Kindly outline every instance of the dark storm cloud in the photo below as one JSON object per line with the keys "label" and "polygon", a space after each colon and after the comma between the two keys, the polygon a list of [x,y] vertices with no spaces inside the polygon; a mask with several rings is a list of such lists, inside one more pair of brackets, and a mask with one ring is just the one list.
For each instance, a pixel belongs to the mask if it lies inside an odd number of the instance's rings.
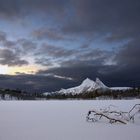
{"label": "dark storm cloud", "polygon": [[84,79],[88,77],[94,80],[97,78],[95,77],[99,77],[106,85],[111,87],[112,86],[139,86],[140,81],[140,77],[138,73],[133,73],[132,71],[124,69],[125,70],[120,69],[120,67],[114,65],[110,66],[108,65],[102,66],[104,65],[96,66],[77,66],[76,65],[69,67],[65,67],[55,68],[44,71],[40,71],[39,73],[44,74],[48,73],[52,73],[58,75],[65,76],[63,77],[68,76],[75,80],[70,82],[74,83],[68,86],[66,84],[62,85],[62,88],[65,88],[75,86],[81,83]]}
{"label": "dark storm cloud", "polygon": [[8,17],[22,17],[26,15],[30,15],[35,16],[37,12],[43,15],[46,15],[47,18],[44,18],[44,22],[48,21],[48,19],[57,19],[57,24],[55,20],[54,26],[59,28],[62,32],[62,34],[56,33],[53,29],[52,31],[42,28],[40,30],[36,30],[34,34],[35,34],[37,38],[42,38],[47,37],[50,39],[63,39],[65,33],[69,34],[73,33],[75,34],[80,33],[80,35],[89,35],[92,39],[92,35],[95,34],[102,36],[107,36],[106,41],[116,41],[123,39],[127,39],[135,37],[139,35],[140,29],[139,24],[140,26],[140,19],[139,15],[140,11],[140,0],[114,0],[116,1],[108,0],[53,0],[11,0],[0,0],[0,15]]}
{"label": "dark storm cloud", "polygon": [[[3,32],[0,32],[0,44],[7,48],[0,49],[0,64],[17,65],[27,64],[28,62],[22,59],[25,52],[34,52],[34,56],[35,62],[44,66],[53,66],[54,62],[61,66],[48,69],[49,70],[40,71],[35,75],[30,75],[20,74],[13,77],[11,76],[3,77],[4,80],[0,84],[4,86],[18,87],[17,82],[21,88],[30,88],[34,90],[36,89],[55,90],[62,88],[70,87],[79,83],[85,78],[88,77],[94,80],[96,76],[100,78],[109,86],[133,86],[133,84],[139,85],[140,81],[140,73],[139,75],[140,67],[140,54],[139,56],[140,48],[140,15],[139,17],[140,9],[140,0],[114,0],[116,1],[108,0],[0,0],[0,19],[5,18],[9,18],[12,23],[11,17],[23,18],[27,16],[31,17],[31,22],[35,20],[36,24],[38,25],[37,30],[31,31],[33,33],[33,37],[36,37],[39,44],[29,39],[22,39],[14,41],[7,40],[7,34]],[[119,49],[113,51],[106,51],[98,45],[100,49],[94,49],[94,39],[99,39],[104,36],[105,47],[114,41],[118,43],[124,41],[128,42],[123,46],[118,45]],[[74,36],[76,38],[83,36],[77,43],[76,45],[71,42],[73,48],[57,46],[54,42],[59,40],[64,41],[69,37]],[[71,81],[53,77],[55,75],[62,77],[70,77],[78,81]],[[79,49],[73,47],[82,42],[84,37],[86,44],[81,46]],[[54,40],[53,45],[45,43],[41,45],[42,41],[46,40],[47,38],[49,43]],[[43,23],[40,23],[39,18],[43,16]],[[39,75],[50,75],[49,77],[41,76]],[[12,81],[17,81],[16,84]],[[36,48],[38,52],[34,51]],[[40,27],[44,25],[46,27]]]}
{"label": "dark storm cloud", "polygon": [[11,0],[13,1],[9,0],[1,0],[0,3],[0,16],[8,18],[15,17],[20,17],[25,16],[31,13],[36,11],[41,12],[48,12],[49,15],[50,12],[56,14],[54,13],[59,12],[59,14],[62,14],[64,12],[63,8],[64,10],[64,5],[67,4],[68,1],[62,0],[57,1],[59,0]]}
{"label": "dark storm cloud", "polygon": [[12,0],[14,1],[8,0],[1,0],[0,3],[0,16],[6,17],[4,16],[8,17],[12,16],[17,15],[20,13],[19,1],[17,0]]}
{"label": "dark storm cloud", "polygon": [[18,66],[26,65],[29,63],[27,61],[20,58],[19,54],[11,50],[7,49],[0,49],[0,64],[4,65],[13,66],[19,65]]}
{"label": "dark storm cloud", "polygon": [[[117,74],[121,80],[121,78],[122,76],[125,80],[126,78],[126,83],[128,82],[138,85],[140,85],[139,82],[140,84],[140,73],[139,75],[140,69],[140,54],[139,56],[140,48],[140,39],[138,38],[136,39],[135,39],[131,41],[122,48],[118,53],[115,58],[117,61],[117,65],[119,69],[118,74]],[[115,72],[114,76],[116,74]]]}
{"label": "dark storm cloud", "polygon": [[[139,60],[139,40],[134,40],[124,46],[124,48],[119,51],[118,52],[115,57],[116,65],[104,65],[100,60],[104,61],[104,56],[103,58],[100,51],[99,53],[101,57],[100,58],[96,58],[94,61],[90,62],[91,61],[86,61],[81,63],[80,60],[75,60],[75,62],[69,61],[61,63],[61,67],[52,68],[47,70],[41,70],[35,75],[31,75],[21,74],[14,76],[0,76],[0,83],[1,87],[8,88],[18,88],[29,91],[35,91],[39,92],[52,91],[59,90],[62,88],[67,88],[79,85],[82,81],[83,80],[88,77],[94,80],[97,76],[98,77],[108,86],[139,86],[140,80],[140,74],[139,76],[140,66],[138,61],[137,63],[138,65],[134,62]],[[75,80],[70,80],[59,77],[70,77]],[[108,58],[110,55],[110,53],[108,53]],[[56,75],[57,77],[54,76]],[[14,82],[17,81],[16,83]]]}
{"label": "dark storm cloud", "polygon": [[140,26],[140,19],[139,15],[140,11],[140,4],[139,0],[118,0],[114,1],[110,0],[103,0],[105,1],[99,0],[80,0],[73,2],[75,3],[76,11],[74,16],[72,19],[68,20],[68,23],[63,27],[63,31],[66,33],[92,33],[104,35],[109,35],[108,37],[108,41],[111,40],[118,40],[122,39],[129,38],[139,35],[140,29],[139,24]]}
{"label": "dark storm cloud", "polygon": [[78,66],[74,65],[70,67],[64,67],[54,68],[44,71],[43,70],[38,72],[38,74],[44,74],[53,73],[53,74],[62,76],[66,77],[70,77],[76,80],[80,80],[84,78],[93,76],[97,76],[97,67],[93,66]]}
{"label": "dark storm cloud", "polygon": [[131,41],[127,44],[121,48],[120,52],[117,54],[116,58],[118,62],[118,64],[124,66],[128,66],[132,67],[135,66],[139,68],[140,68],[140,60],[139,62],[140,58],[140,38],[136,38],[138,39],[135,39]]}
{"label": "dark storm cloud", "polygon": [[117,64],[109,64],[103,63],[104,61],[104,59],[108,59],[111,55],[111,52],[107,53],[109,54],[105,56],[107,57],[102,57],[103,54],[100,52],[99,53],[101,57],[97,57],[97,58],[93,60],[90,57],[90,60],[86,60],[86,58],[83,60],[78,59],[73,61],[74,60],[65,61],[61,63],[61,67],[52,68],[45,71],[46,70],[39,71],[38,74],[46,74],[53,73],[53,74],[62,76],[66,77],[70,77],[77,80],[77,83],[79,83],[84,79],[87,77],[94,79],[97,77],[101,78],[108,86],[140,86],[139,84],[140,82],[140,73],[139,75],[140,67],[140,58],[139,51],[140,53],[140,48],[139,43],[140,45],[139,39],[135,39],[137,40],[133,40],[127,44],[115,54],[113,54],[115,63]]}
{"label": "dark storm cloud", "polygon": [[[105,65],[105,60],[110,58],[111,56],[110,51],[104,51],[97,49],[92,49],[94,50],[82,51],[78,52],[80,53],[75,53],[74,55],[71,59],[65,60],[67,59],[63,59],[60,64],[60,67],[52,68],[44,71],[44,70],[38,72],[38,74],[46,74],[53,73],[54,75],[58,75],[66,77],[70,77],[74,79],[81,79],[88,77],[92,77],[99,74],[98,70]],[[75,55],[75,58],[72,58],[74,57]]]}
{"label": "dark storm cloud", "polygon": [[65,86],[63,85],[69,86],[74,84],[74,82],[70,80],[60,78],[56,77],[50,75],[50,76],[33,75],[29,75],[24,74],[20,75],[13,76],[5,75],[0,75],[0,87],[2,88],[21,89],[25,91],[32,92],[39,92],[41,93],[47,91],[54,91],[60,89],[62,89],[60,88]]}

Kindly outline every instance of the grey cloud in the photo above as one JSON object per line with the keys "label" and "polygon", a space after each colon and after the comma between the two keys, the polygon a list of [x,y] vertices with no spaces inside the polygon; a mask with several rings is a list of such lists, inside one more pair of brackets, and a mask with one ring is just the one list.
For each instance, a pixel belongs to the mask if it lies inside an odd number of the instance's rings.
{"label": "grey cloud", "polygon": [[16,42],[15,41],[11,41],[7,39],[7,34],[5,32],[1,31],[0,32],[0,43],[2,47],[6,47],[7,48],[11,47],[16,46]]}
{"label": "grey cloud", "polygon": [[4,32],[0,31],[0,36],[1,46],[4,48],[10,49],[16,52],[17,51],[19,53],[23,53],[25,56],[25,52],[26,54],[30,52],[31,52],[37,48],[37,43],[29,39],[21,38],[14,41],[8,40],[7,38],[7,34]]}
{"label": "grey cloud", "polygon": [[111,87],[112,86],[139,86],[139,82],[140,77],[138,73],[136,73],[132,74],[132,71],[129,70],[127,71],[117,66],[110,66],[108,65],[104,66],[98,65],[100,66],[86,65],[87,66],[83,65],[79,66],[74,65],[70,67],[63,67],[55,68],[44,71],[39,71],[38,73],[46,74],[51,73],[62,76],[66,77],[70,77],[74,79],[75,79],[75,85],[74,83],[68,86],[64,84],[62,88],[72,87],[81,83],[81,81],[88,77],[94,80],[97,77],[99,77],[106,85]]}
{"label": "grey cloud", "polygon": [[0,32],[0,42],[2,46],[7,48],[12,49],[17,48],[15,47],[19,48],[20,45],[20,50],[21,48],[24,52],[28,50],[29,51],[36,49],[37,43],[31,40],[32,39],[21,38],[14,41],[9,40],[7,36],[8,36],[5,32],[1,31]]}
{"label": "grey cloud", "polygon": [[[0,0],[0,18],[5,17],[9,18],[14,17],[23,17],[24,15],[33,16],[36,21],[43,15],[45,16],[43,23],[49,25],[49,27],[52,22],[53,29],[49,30],[43,28],[34,32],[35,36],[39,39],[47,38],[52,41],[60,40],[64,40],[68,36],[74,35],[75,39],[76,38],[83,36],[86,41],[87,45],[85,45],[78,49],[72,49],[55,45],[45,44],[41,46],[37,46],[36,42],[26,39],[22,39],[18,41],[13,42],[7,39],[7,35],[3,32],[0,32],[0,43],[8,49],[0,49],[0,63],[10,65],[19,65],[29,63],[24,60],[22,60],[22,56],[26,51],[30,51],[36,54],[34,56],[37,64],[39,63],[46,66],[53,66],[54,62],[60,65],[61,67],[51,68],[46,71],[41,71],[37,73],[52,73],[64,77],[70,77],[78,79],[77,83],[87,77],[94,79],[98,77],[109,84],[107,85],[119,86],[117,85],[128,86],[126,85],[132,86],[134,82],[138,85],[140,77],[139,70],[140,72],[140,57],[139,53],[140,51],[139,47],[140,33],[140,15],[139,17],[140,9],[140,0],[118,0],[114,1],[110,0],[58,0],[11,0]],[[118,50],[115,52],[110,52],[103,50],[99,50],[91,49],[95,46],[89,46],[88,42],[93,43],[94,36],[95,37],[101,38],[103,35],[108,44],[113,41],[120,42],[124,40],[128,40],[128,44],[125,44],[122,49]],[[30,78],[38,83],[33,85],[38,85],[38,89],[44,88],[44,86],[48,81],[48,91],[53,87],[57,88],[66,86],[64,80],[58,87],[57,85],[60,79],[55,80],[50,78],[42,81],[41,78],[35,78],[37,75],[33,77],[23,75],[22,78]],[[104,62],[113,57],[114,57],[115,65],[113,64],[108,65]],[[27,82],[23,81],[28,84],[24,87],[34,84],[31,81]],[[37,12],[40,12],[36,15],[40,15],[39,17],[35,17]],[[34,52],[35,46],[38,52]],[[17,76],[17,78],[21,79],[21,76]],[[73,86],[73,82],[68,85]],[[79,42],[83,41],[83,37]],[[13,82],[11,81],[9,85]]]}
{"label": "grey cloud", "polygon": [[66,85],[67,87],[75,84],[75,81],[70,80],[62,78],[56,77],[50,75],[50,76],[33,75],[20,74],[22,75],[9,76],[11,75],[0,75],[0,88],[4,88],[17,89],[17,88],[25,91],[32,92],[38,92],[40,93],[48,91],[55,91],[59,89],[60,89]]}
{"label": "grey cloud", "polygon": [[0,49],[0,64],[5,65],[12,66],[19,65],[17,66],[26,65],[29,63],[25,60],[22,60],[19,55],[20,54],[18,54],[11,50],[7,49]]}
{"label": "grey cloud", "polygon": [[[61,63],[61,67],[51,68],[47,70],[43,70],[38,72],[39,73],[45,73],[43,74],[53,73],[53,74],[62,76],[67,77],[72,77],[73,79],[77,79],[77,83],[81,81],[85,78],[88,77],[92,79],[94,79],[97,77],[101,78],[108,86],[139,86],[140,80],[140,73],[139,75],[140,67],[140,61],[139,63],[140,58],[139,51],[140,53],[139,40],[140,39],[135,39],[127,44],[121,49],[118,52],[114,54],[114,61],[116,62],[115,66],[114,64],[106,65],[101,62],[103,62],[105,58],[101,55],[101,59],[100,57],[94,60],[82,60],[78,59],[73,61],[74,60],[65,61]],[[111,56],[111,55],[109,52],[107,58]],[[99,55],[101,53],[100,51]]]}
{"label": "grey cloud", "polygon": [[45,44],[44,44],[37,53],[36,58],[36,60],[35,58],[37,64],[40,64],[44,66],[52,66],[56,64],[61,65],[59,66],[80,65],[84,65],[86,64],[91,65],[95,65],[100,64],[104,65],[106,61],[107,61],[112,58],[112,56],[115,54],[111,51],[107,51],[99,49],[94,49],[90,48],[86,49],[81,49],[77,50],[73,49],[69,50],[65,48],[53,46]]}
{"label": "grey cloud", "polygon": [[9,40],[7,36],[8,36],[5,32],[1,31],[0,32],[0,43],[1,47],[0,52],[0,64],[5,65],[14,66],[19,65],[17,66],[27,65],[28,63],[29,62],[25,60],[22,58],[26,56],[24,55],[30,55],[28,54],[32,55],[31,54],[33,55],[36,49],[38,44],[36,42],[29,39],[24,38],[18,39],[14,41]]}
{"label": "grey cloud", "polygon": [[16,46],[16,42],[7,40],[6,39],[3,43],[4,46],[8,48],[11,47],[15,47]]}
{"label": "grey cloud", "polygon": [[23,52],[29,52],[36,49],[37,44],[34,42],[30,40],[22,38],[22,39],[17,40],[17,44],[21,45],[21,48]]}
{"label": "grey cloud", "polygon": [[139,27],[140,21],[139,15],[140,11],[140,4],[139,0],[116,0],[118,1],[107,0],[101,1],[103,0],[77,0],[79,1],[74,1],[75,5],[75,14],[72,19],[68,20],[67,24],[63,27],[63,31],[66,33],[78,33],[82,34],[87,33],[93,33],[107,36],[106,35],[110,34],[109,38],[111,38],[107,40],[117,40],[129,38],[132,38],[138,35],[140,35],[139,33],[140,29]]}
{"label": "grey cloud", "polygon": [[4,42],[6,39],[6,33],[1,31],[0,32],[0,42]]}
{"label": "grey cloud", "polygon": [[130,66],[130,67],[134,66],[139,67],[140,65],[140,60],[139,62],[140,58],[140,54],[139,56],[140,48],[140,38],[136,38],[138,39],[135,39],[131,41],[127,44],[121,48],[120,52],[117,54],[116,59],[117,60],[119,65]]}
{"label": "grey cloud", "polygon": [[37,44],[31,40],[25,39],[24,38],[20,39],[14,41],[8,40],[7,34],[5,32],[1,31],[0,32],[0,41],[1,45],[0,54],[0,64],[5,65],[14,66],[19,65],[17,66],[27,65],[28,63],[29,62],[21,58],[24,56],[30,52],[31,52],[36,49]]}
{"label": "grey cloud", "polygon": [[84,66],[74,65],[70,67],[64,67],[54,68],[44,71],[43,70],[38,72],[38,74],[53,73],[53,74],[62,76],[67,77],[72,77],[74,79],[80,80],[84,78],[89,77],[89,78],[91,77],[91,73],[93,73],[94,76],[97,75],[98,71],[97,73],[97,67],[94,67],[94,71],[93,68],[92,70],[93,66],[86,66],[86,67]]}
{"label": "grey cloud", "polygon": [[[123,49],[120,49],[116,55],[115,59],[118,63],[115,65],[104,65],[100,62],[104,60],[104,58],[102,57],[95,60],[90,62],[91,61],[85,61],[75,60],[75,62],[70,61],[64,62],[62,63],[60,67],[52,68],[51,68],[47,70],[41,70],[35,75],[27,75],[23,74],[12,77],[10,76],[0,76],[0,83],[1,87],[18,88],[30,91],[36,91],[40,92],[51,91],[59,90],[62,88],[67,88],[79,85],[86,77],[88,77],[94,80],[97,76],[98,77],[108,86],[139,86],[140,80],[139,82],[140,77],[139,73],[140,69],[139,60],[139,38],[138,40],[134,40],[129,43],[129,44],[125,45]],[[73,80],[62,79],[60,77],[71,77]],[[55,77],[54,76],[55,75],[61,76],[59,77]],[[108,56],[110,56],[110,53],[108,53]],[[137,64],[134,62],[137,61]],[[47,75],[48,76],[43,76],[43,75]],[[16,83],[13,81],[17,81]],[[99,54],[101,53],[100,51]]]}
{"label": "grey cloud", "polygon": [[84,44],[80,46],[80,49],[89,49],[90,48],[90,44]]}
{"label": "grey cloud", "polygon": [[111,57],[111,53],[106,51],[106,52],[101,50],[95,49],[94,50],[90,50],[85,52],[84,50],[82,53],[82,51],[76,54],[74,54],[75,58],[69,58],[68,60],[64,59],[61,61],[60,66],[60,67],[53,68],[47,69],[49,70],[43,71],[44,70],[37,72],[40,73],[45,74],[53,73],[54,75],[58,75],[66,77],[72,77],[74,79],[82,79],[88,77],[92,77],[92,78],[96,76],[100,75],[100,69],[107,67],[104,63],[106,59],[110,58]]}
{"label": "grey cloud", "polygon": [[137,38],[126,45],[118,52],[115,58],[117,60],[117,64],[119,68],[120,77],[126,77],[129,82],[133,82],[133,86],[135,83],[137,86],[140,81],[139,78],[140,80],[140,73],[139,75],[140,67],[140,58],[139,51],[140,53],[140,48],[139,44],[140,44],[139,38]]}
{"label": "grey cloud", "polygon": [[42,45],[38,51],[37,55],[38,53],[38,55],[41,54],[41,55],[45,54],[46,56],[46,54],[50,57],[57,58],[61,58],[71,56],[74,52],[74,50],[69,50],[62,47],[51,45],[49,45],[45,43],[45,44]]}
{"label": "grey cloud", "polygon": [[54,66],[54,60],[53,60],[50,58],[36,58],[35,61],[36,64],[38,64],[49,67]]}
{"label": "grey cloud", "polygon": [[8,17],[12,16],[17,15],[20,13],[19,1],[17,0],[12,1],[10,0],[1,0],[0,3],[0,16],[4,17]]}
{"label": "grey cloud", "polygon": [[57,33],[53,30],[54,31],[46,30],[46,28],[43,32],[43,27],[40,31],[36,31],[35,35],[39,38],[47,37],[50,39],[55,39],[55,40],[64,38],[63,34],[71,35],[71,33],[75,34],[79,33],[79,35],[87,35],[92,38],[92,34],[97,34],[101,36],[107,36],[106,41],[110,41],[126,39],[133,38],[139,35],[140,29],[139,27],[140,23],[140,19],[139,15],[140,11],[140,4],[139,0],[118,0],[114,1],[110,0],[103,0],[105,1],[99,0],[62,0],[19,0],[0,0],[0,14],[8,17],[17,16],[22,16],[31,14],[32,15],[39,12],[42,15],[44,15],[49,18],[44,18],[45,24],[48,19],[53,20],[51,19],[55,19],[56,24],[60,26],[55,26],[55,28],[62,30],[62,34]]}
{"label": "grey cloud", "polygon": [[59,10],[59,14],[62,14],[64,12],[64,8],[63,6],[68,3],[67,2],[63,0],[58,0],[60,1],[56,0],[19,0],[21,1],[17,0],[1,0],[0,3],[0,16],[3,17],[9,18],[14,17],[18,17],[25,16],[33,12],[33,11],[36,12],[34,11],[46,12],[50,13],[51,12],[53,14],[58,13]]}
{"label": "grey cloud", "polygon": [[111,56],[112,51],[108,51],[99,49],[90,49],[92,48],[88,49],[87,51],[84,51],[78,55],[78,58],[82,60],[95,60],[100,58],[100,59],[104,60],[109,57]]}
{"label": "grey cloud", "polygon": [[40,40],[40,39],[44,39],[57,40],[63,40],[67,38],[62,34],[61,35],[60,31],[55,29],[54,31],[54,29],[40,28],[40,29],[33,31],[32,35],[36,38]]}

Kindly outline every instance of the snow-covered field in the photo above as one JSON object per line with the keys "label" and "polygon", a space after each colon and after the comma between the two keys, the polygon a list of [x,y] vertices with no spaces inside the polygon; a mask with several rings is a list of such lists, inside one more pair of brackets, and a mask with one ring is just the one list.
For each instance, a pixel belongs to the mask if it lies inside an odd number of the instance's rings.
{"label": "snow-covered field", "polygon": [[140,100],[116,100],[118,101],[110,100],[88,100],[90,101],[81,100],[77,101],[76,100],[72,101],[0,101],[0,140],[140,140],[140,120],[134,123],[130,123],[126,125],[122,124],[110,124],[106,122],[95,122],[97,123],[86,122],[86,115],[89,110],[95,108],[97,109],[106,107],[111,104],[117,106],[121,110],[127,111],[136,103],[140,103]]}

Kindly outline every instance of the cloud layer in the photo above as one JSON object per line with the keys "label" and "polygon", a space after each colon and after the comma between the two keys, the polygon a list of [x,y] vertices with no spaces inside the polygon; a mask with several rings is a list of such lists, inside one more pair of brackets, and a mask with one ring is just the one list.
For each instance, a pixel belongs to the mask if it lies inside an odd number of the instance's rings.
{"label": "cloud layer", "polygon": [[17,72],[18,75],[14,76],[1,76],[0,82],[3,87],[16,87],[13,81],[16,80],[20,83],[17,87],[26,88],[29,86],[34,90],[44,89],[50,91],[50,90],[64,88],[79,84],[84,78],[88,77],[94,79],[98,77],[102,79],[110,86],[127,86],[140,85],[140,73],[139,75],[140,67],[140,25],[140,0],[117,0],[115,1],[109,0],[37,0],[0,0],[0,65],[7,65],[10,67],[16,66],[21,67],[24,65],[37,65],[41,69],[34,75],[28,75]]}

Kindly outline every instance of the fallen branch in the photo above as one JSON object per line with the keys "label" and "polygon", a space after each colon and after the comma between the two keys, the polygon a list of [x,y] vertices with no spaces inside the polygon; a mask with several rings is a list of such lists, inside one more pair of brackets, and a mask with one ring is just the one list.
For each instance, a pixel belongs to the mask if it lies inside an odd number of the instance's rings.
{"label": "fallen branch", "polygon": [[[118,122],[124,124],[128,124],[126,123],[132,120],[134,123],[135,117],[135,115],[139,113],[140,113],[140,104],[135,104],[129,112],[125,112],[113,110],[110,109],[110,105],[107,109],[100,109],[100,111],[94,110],[90,110],[87,115],[86,118],[87,121],[97,122],[98,121],[102,119],[103,118],[107,118],[105,119],[109,120],[109,123],[116,123]],[[91,116],[92,114],[92,118]]]}
{"label": "fallen branch", "polygon": [[94,122],[98,120],[94,118],[90,118],[89,116],[92,112],[94,115],[95,116],[99,116],[99,120],[100,119],[103,117],[109,120],[109,123],[112,123],[110,124],[114,123],[119,122],[123,124],[125,124],[127,123],[119,119],[110,117],[110,116],[101,112],[98,112],[94,110],[90,111],[88,113],[87,121],[92,120]]}

